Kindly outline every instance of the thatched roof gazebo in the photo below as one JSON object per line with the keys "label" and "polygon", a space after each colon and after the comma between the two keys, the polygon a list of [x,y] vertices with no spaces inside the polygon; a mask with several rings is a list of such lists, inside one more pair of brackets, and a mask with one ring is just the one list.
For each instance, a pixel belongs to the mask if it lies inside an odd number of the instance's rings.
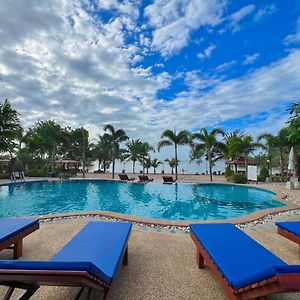
{"label": "thatched roof gazebo", "polygon": [[248,160],[246,161],[245,157],[241,156],[240,157],[233,160],[226,161],[226,165],[227,163],[230,167],[233,166],[234,166],[234,170],[236,174],[238,171],[238,167],[241,166],[245,167],[247,162],[247,165],[257,165],[257,163],[250,159],[246,159]]}

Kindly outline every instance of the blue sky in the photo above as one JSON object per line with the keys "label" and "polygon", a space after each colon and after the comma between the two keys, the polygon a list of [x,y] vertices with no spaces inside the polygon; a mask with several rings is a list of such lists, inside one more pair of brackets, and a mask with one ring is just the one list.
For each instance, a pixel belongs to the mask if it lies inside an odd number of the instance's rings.
{"label": "blue sky", "polygon": [[21,113],[24,127],[28,128],[38,120],[53,119],[65,126],[85,126],[90,130],[92,138],[102,133],[103,126],[108,123],[124,128],[131,137],[140,138],[153,144],[158,141],[163,130],[170,128],[196,130],[202,127],[210,128],[219,126],[229,131],[239,129],[254,135],[267,131],[275,134],[285,123],[288,116],[286,110],[292,102],[300,99],[300,1],[290,0],[281,1],[187,0],[122,1],[112,0],[62,0],[40,1],[2,0],[0,8],[0,76],[4,84],[0,89],[0,99],[8,98]]}

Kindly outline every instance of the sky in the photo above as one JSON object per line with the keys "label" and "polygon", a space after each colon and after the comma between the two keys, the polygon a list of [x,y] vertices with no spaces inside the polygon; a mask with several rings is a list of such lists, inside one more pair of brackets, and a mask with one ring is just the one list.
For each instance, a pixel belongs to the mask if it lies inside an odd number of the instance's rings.
{"label": "sky", "polygon": [[0,11],[0,101],[8,98],[21,115],[22,125],[26,128],[33,126],[37,120],[53,119],[63,126],[83,126],[89,129],[92,137],[102,134],[104,125],[110,123],[116,127],[125,129],[129,136],[155,145],[165,129],[196,131],[203,127],[209,128],[220,127],[227,131],[239,129],[254,136],[264,132],[276,133],[285,123],[288,117],[287,110],[293,102],[300,100],[300,1],[292,0],[257,1],[219,0],[164,0],[144,1],[90,0],[53,0],[45,1],[1,0]]}

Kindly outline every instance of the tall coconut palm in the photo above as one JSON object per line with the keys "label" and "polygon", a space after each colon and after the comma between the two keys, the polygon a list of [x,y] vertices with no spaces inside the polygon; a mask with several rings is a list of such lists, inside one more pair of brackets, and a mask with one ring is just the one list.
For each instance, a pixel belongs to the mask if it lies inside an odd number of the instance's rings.
{"label": "tall coconut palm", "polygon": [[186,131],[180,131],[177,135],[175,129],[174,131],[170,130],[165,130],[167,131],[164,131],[161,137],[162,140],[158,143],[158,151],[162,150],[160,149],[166,146],[170,146],[174,145],[175,161],[177,162],[175,166],[175,173],[176,181],[178,178],[178,146],[181,145],[188,144],[190,141],[189,137],[189,133]]}
{"label": "tall coconut palm", "polygon": [[137,140],[131,139],[131,141],[130,141],[126,144],[127,148],[123,154],[122,153],[122,158],[126,161],[127,161],[131,160],[133,165],[133,173],[135,173],[135,165],[137,161],[142,161],[145,155],[143,143],[138,139]]}
{"label": "tall coconut palm", "polygon": [[223,157],[224,148],[225,148],[223,143],[217,140],[217,135],[219,134],[223,135],[224,133],[222,130],[217,128],[212,130],[210,133],[204,127],[198,132],[193,134],[191,138],[194,142],[195,139],[198,143],[192,143],[191,158],[193,159],[197,159],[204,154],[208,162],[209,166],[210,181],[212,181],[212,167],[217,160]]}
{"label": "tall coconut palm", "polygon": [[110,140],[112,144],[112,178],[116,177],[115,176],[115,161],[118,156],[119,156],[120,150],[120,143],[124,142],[130,138],[128,137],[123,129],[116,129],[110,124],[106,124],[108,125],[104,126],[104,131],[108,133],[105,134],[105,138],[110,139]]}
{"label": "tall coconut palm", "polygon": [[171,169],[171,174],[174,174],[174,167],[175,169],[177,163],[177,167],[180,161],[178,159],[176,162],[175,158],[170,158],[172,159],[167,159],[164,161],[168,162],[169,166]]}
{"label": "tall coconut palm", "polygon": [[14,141],[14,140],[18,135],[18,133],[21,129],[19,117],[19,113],[14,109],[12,107],[8,100],[5,100],[3,104],[0,103],[0,152],[8,152],[12,155],[13,150],[16,145]]}
{"label": "tall coconut palm", "polygon": [[163,163],[156,158],[151,161],[151,166],[152,166],[154,170],[154,174],[156,174],[156,168]]}

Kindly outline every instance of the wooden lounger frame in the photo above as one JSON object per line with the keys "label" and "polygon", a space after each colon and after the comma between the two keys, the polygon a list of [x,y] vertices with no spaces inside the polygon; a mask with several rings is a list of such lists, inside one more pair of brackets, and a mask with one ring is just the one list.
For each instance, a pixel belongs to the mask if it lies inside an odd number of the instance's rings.
{"label": "wooden lounger frame", "polygon": [[195,244],[197,248],[197,253],[196,257],[197,261],[197,264],[200,269],[204,269],[204,260],[207,265],[214,274],[217,280],[223,288],[229,300],[240,300],[260,298],[261,299],[266,299],[266,296],[271,294],[283,292],[291,292],[300,290],[300,274],[279,274],[275,276],[244,287],[243,288],[235,289],[229,284],[210,256],[203,246],[198,240],[191,230],[190,235]]}
{"label": "wooden lounger frame", "polygon": [[284,229],[280,227],[277,227],[277,233],[286,238],[298,244],[299,248],[299,259],[300,257],[300,237],[296,235],[291,232]]}
{"label": "wooden lounger frame", "polygon": [[0,285],[7,286],[9,287],[3,300],[9,300],[16,288],[27,290],[20,299],[27,300],[33,295],[40,286],[60,286],[81,287],[75,299],[78,300],[87,287],[87,299],[91,298],[91,292],[93,289],[103,291],[103,299],[108,300],[120,269],[121,264],[128,265],[128,241],[123,251],[121,259],[117,268],[117,274],[110,285],[101,280],[97,277],[85,271],[50,270],[16,270],[0,269]]}
{"label": "wooden lounger frame", "polygon": [[23,238],[27,236],[38,229],[39,229],[39,223],[36,223],[20,232],[8,239],[0,243],[0,251],[4,250],[5,249],[12,249],[14,253],[13,254],[13,258],[16,259],[22,256],[23,242]]}

